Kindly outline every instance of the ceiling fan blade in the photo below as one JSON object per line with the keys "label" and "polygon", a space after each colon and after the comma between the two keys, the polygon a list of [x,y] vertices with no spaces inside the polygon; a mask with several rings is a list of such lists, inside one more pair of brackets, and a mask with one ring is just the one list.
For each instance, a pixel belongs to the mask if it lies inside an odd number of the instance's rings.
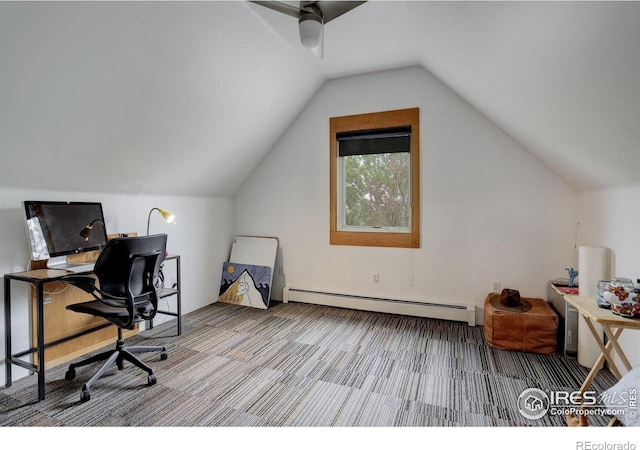
{"label": "ceiling fan blade", "polygon": [[360,1],[318,0],[308,1],[285,1],[275,0],[269,1],[249,0],[250,2],[299,19],[306,14],[313,14],[322,18],[321,22],[322,26],[319,45],[310,49],[317,59],[323,59],[324,55],[324,25],[334,19],[365,3],[368,0]]}
{"label": "ceiling fan blade", "polygon": [[367,1],[344,1],[330,0],[308,1],[266,1],[250,0],[251,2],[285,14],[297,18],[301,17],[304,13],[321,13],[324,24],[342,15]]}
{"label": "ceiling fan blade", "polygon": [[367,1],[343,1],[321,0],[314,2],[309,2],[321,10],[322,12],[323,21],[325,24],[364,3]]}
{"label": "ceiling fan blade", "polygon": [[299,6],[299,2],[270,1],[257,1],[251,0],[251,2],[268,8],[285,14],[293,17],[298,18],[304,13]]}

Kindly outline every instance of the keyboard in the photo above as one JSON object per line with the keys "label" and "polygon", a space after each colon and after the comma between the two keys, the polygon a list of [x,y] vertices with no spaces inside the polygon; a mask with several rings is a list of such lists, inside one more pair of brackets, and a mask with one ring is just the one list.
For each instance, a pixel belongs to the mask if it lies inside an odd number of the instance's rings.
{"label": "keyboard", "polygon": [[70,265],[64,268],[66,270],[74,273],[78,273],[91,272],[94,270],[94,263],[87,263],[89,264],[74,265]]}

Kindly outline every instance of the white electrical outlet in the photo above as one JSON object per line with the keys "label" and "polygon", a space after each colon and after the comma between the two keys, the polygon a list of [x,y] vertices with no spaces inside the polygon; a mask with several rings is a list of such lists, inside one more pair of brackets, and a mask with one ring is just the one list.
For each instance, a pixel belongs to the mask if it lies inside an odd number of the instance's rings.
{"label": "white electrical outlet", "polygon": [[373,282],[377,284],[379,283],[379,273],[374,273],[373,276]]}
{"label": "white electrical outlet", "polygon": [[500,293],[501,289],[501,283],[498,281],[494,281],[496,282],[493,282],[492,292],[495,293]]}

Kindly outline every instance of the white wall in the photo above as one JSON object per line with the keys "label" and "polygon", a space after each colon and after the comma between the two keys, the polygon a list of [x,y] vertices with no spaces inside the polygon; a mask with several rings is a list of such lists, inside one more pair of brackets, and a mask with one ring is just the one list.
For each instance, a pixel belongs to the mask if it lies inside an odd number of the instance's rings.
{"label": "white wall", "polygon": [[[136,232],[143,236],[146,232],[148,213],[152,207],[159,207],[175,213],[176,225],[166,224],[156,211],[151,217],[150,234],[166,232],[168,236],[168,252],[181,255],[182,308],[184,314],[217,301],[222,263],[228,259],[233,235],[233,202],[229,199],[195,197],[143,196],[116,194],[43,191],[1,188],[0,193],[0,272],[7,273],[26,270],[30,258],[22,202],[28,200],[99,201],[103,204],[107,233]],[[28,290],[24,283],[12,282],[12,344],[15,352],[29,347],[29,331]],[[4,309],[0,308],[1,345],[0,350],[0,384],[5,385],[4,361],[5,355],[4,327]],[[15,379],[25,375],[26,371],[14,366],[13,371]],[[167,316],[158,316],[156,323],[171,319]],[[168,304],[175,312],[175,301]],[[2,306],[4,301],[4,290],[2,290]]]}
{"label": "white wall", "polygon": [[[640,185],[581,193],[579,202],[580,220],[580,245],[609,247],[612,251],[612,276],[630,278],[634,280],[640,278],[640,209],[637,205],[640,198]],[[640,366],[640,348],[637,343],[640,338],[640,331],[634,330],[625,330],[619,340],[633,367]]]}
{"label": "white wall", "polygon": [[[320,89],[234,198],[236,233],[278,236],[282,250],[279,260],[283,273],[274,278],[274,299],[285,284],[296,287],[426,301],[469,303],[481,308],[495,281],[506,287],[517,288],[524,296],[545,298],[548,280],[566,275],[565,268],[578,263],[574,247],[577,218],[577,192],[548,170],[505,133],[422,68],[415,67],[331,80]],[[421,247],[413,250],[329,245],[329,117],[406,108],[420,107],[421,159]],[[373,283],[373,273],[380,273],[379,284]]]}

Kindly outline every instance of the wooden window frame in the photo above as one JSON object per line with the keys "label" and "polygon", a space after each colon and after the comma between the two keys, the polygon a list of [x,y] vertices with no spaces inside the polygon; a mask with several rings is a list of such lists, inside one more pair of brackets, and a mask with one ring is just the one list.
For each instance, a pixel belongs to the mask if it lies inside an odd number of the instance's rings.
{"label": "wooden window frame", "polygon": [[[411,248],[420,248],[420,171],[419,130],[419,108],[405,109],[330,118],[330,245],[337,245]],[[398,127],[411,125],[411,229],[407,232],[386,232],[346,231],[338,229],[338,188],[337,184],[338,162],[338,156],[337,133],[349,131],[357,131]]]}

